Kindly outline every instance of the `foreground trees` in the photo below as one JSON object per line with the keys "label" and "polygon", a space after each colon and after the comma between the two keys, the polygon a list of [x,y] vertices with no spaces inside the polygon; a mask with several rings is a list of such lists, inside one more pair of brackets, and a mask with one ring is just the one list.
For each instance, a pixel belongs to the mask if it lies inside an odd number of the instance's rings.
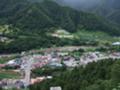
{"label": "foreground trees", "polygon": [[120,77],[119,79],[120,73],[120,61],[118,60],[102,60],[104,61],[100,61],[96,63],[95,62],[88,64],[85,68],[81,67],[75,68],[72,70],[67,70],[60,73],[55,76],[54,77],[52,80],[47,80],[41,83],[39,83],[35,85],[30,86],[30,90],[49,90],[49,87],[54,86],[61,86],[63,90],[114,90],[112,89],[117,88],[120,82]]}

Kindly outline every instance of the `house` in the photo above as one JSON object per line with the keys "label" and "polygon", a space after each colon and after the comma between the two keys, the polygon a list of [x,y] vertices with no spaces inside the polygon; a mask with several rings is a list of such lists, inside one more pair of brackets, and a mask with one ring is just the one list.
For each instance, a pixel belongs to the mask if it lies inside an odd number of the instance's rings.
{"label": "house", "polygon": [[114,46],[120,46],[120,42],[115,42],[111,44]]}
{"label": "house", "polygon": [[68,54],[68,52],[58,52],[58,56],[67,56]]}
{"label": "house", "polygon": [[17,89],[16,90],[23,88],[24,88],[24,84],[21,80],[13,79],[4,79],[0,81],[0,87],[4,88],[2,89],[8,89],[6,90],[13,88],[13,87]]}
{"label": "house", "polygon": [[8,61],[6,64],[6,66],[14,67],[19,68],[21,63],[21,61],[14,59],[15,60]]}
{"label": "house", "polygon": [[2,68],[6,66],[5,64],[0,64],[0,68]]}
{"label": "house", "polygon": [[59,63],[54,63],[56,62],[48,64],[49,67],[54,68],[58,67],[62,67],[63,65]]}
{"label": "house", "polygon": [[52,77],[54,76],[48,76],[45,78],[50,79],[54,78]]}
{"label": "house", "polygon": [[77,67],[78,66],[78,62],[80,61],[76,61],[71,59],[72,60],[64,61],[62,62],[68,67]]}
{"label": "house", "polygon": [[43,81],[44,79],[45,81],[45,77],[44,76],[42,77],[32,78],[31,80],[31,84],[39,83]]}
{"label": "house", "polygon": [[7,65],[11,65],[16,64],[15,61],[16,60],[12,60],[8,62],[7,61]]}
{"label": "house", "polygon": [[62,90],[62,88],[58,86],[59,87],[50,87],[50,90]]}
{"label": "house", "polygon": [[24,83],[21,81],[16,81],[15,83],[15,87],[18,89],[24,88]]}

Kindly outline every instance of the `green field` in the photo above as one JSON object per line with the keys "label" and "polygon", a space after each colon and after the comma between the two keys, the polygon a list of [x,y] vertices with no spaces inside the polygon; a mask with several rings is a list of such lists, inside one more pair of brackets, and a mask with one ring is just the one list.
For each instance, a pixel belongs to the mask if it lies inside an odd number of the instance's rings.
{"label": "green field", "polygon": [[0,64],[3,64],[17,57],[15,56],[17,55],[12,55],[14,56],[6,57],[8,56],[4,57],[1,57],[0,60]]}
{"label": "green field", "polygon": [[9,79],[15,79],[20,77],[20,74],[12,71],[7,71],[9,70],[5,71],[0,70],[0,79],[4,79],[9,78],[7,79],[11,78]]}
{"label": "green field", "polygon": [[120,40],[118,38],[114,38],[106,33],[98,31],[91,31],[81,30],[77,31],[79,32],[74,33],[74,35],[77,39],[78,38],[85,40],[90,40],[103,41],[112,41],[110,42]]}

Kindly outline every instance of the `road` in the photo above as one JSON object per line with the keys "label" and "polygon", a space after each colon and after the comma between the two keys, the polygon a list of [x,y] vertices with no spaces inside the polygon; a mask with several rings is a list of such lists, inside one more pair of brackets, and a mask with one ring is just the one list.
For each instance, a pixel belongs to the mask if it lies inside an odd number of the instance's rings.
{"label": "road", "polygon": [[63,46],[65,47],[60,47],[48,48],[40,50],[32,50],[29,52],[33,53],[42,52],[46,52],[59,51],[72,51],[82,49],[87,49],[92,48],[93,49],[98,47],[88,46]]}
{"label": "road", "polygon": [[101,58],[89,59],[85,59],[87,60],[81,59],[80,61],[80,65],[84,66],[88,64],[88,63],[95,62],[102,60],[113,59],[113,60],[118,59],[120,59],[120,55],[119,57],[117,56],[107,55],[109,56],[99,57]]}

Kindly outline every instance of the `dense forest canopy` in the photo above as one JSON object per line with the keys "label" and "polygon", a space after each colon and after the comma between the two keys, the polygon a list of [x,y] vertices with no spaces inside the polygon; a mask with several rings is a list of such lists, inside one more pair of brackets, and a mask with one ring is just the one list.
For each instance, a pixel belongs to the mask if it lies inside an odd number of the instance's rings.
{"label": "dense forest canopy", "polygon": [[57,2],[62,5],[64,5],[69,6],[78,10],[81,10],[94,13],[98,15],[100,15],[106,18],[116,24],[118,24],[119,27],[120,23],[120,0],[54,0]]}

